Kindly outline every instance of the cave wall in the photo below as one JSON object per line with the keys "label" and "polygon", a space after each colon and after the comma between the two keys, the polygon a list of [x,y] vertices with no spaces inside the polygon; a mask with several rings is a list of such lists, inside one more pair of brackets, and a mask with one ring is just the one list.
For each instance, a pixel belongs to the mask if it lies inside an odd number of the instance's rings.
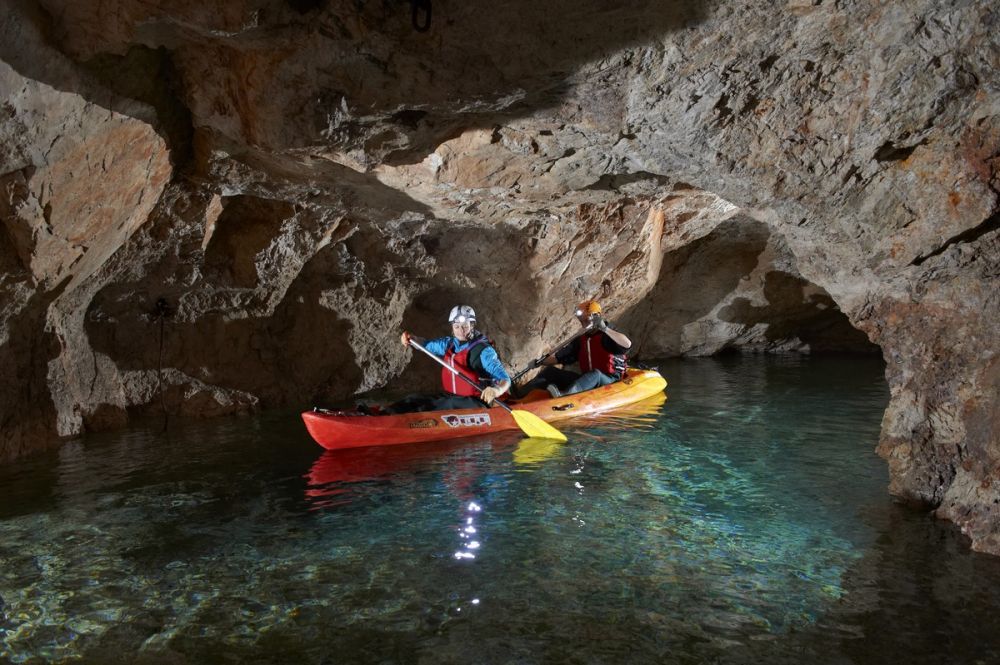
{"label": "cave wall", "polygon": [[853,327],[828,292],[804,278],[783,237],[765,224],[739,214],[720,223],[709,233],[673,251],[664,251],[656,283],[639,305],[625,313],[619,324],[633,335],[633,355],[654,358],[670,356],[707,356],[732,350],[773,353],[795,352],[800,353],[827,352],[880,353],[863,332]]}
{"label": "cave wall", "polygon": [[1000,134],[998,11],[986,0],[834,3],[828,0],[743,3],[645,0],[618,7],[595,1],[511,2],[493,8],[436,0],[431,30],[415,32],[405,3],[241,1],[11,0],[0,9],[0,361],[12,380],[0,388],[0,457],[11,457],[81,431],[123,426],[133,412],[154,409],[208,415],[340,399],[384,386],[419,387],[428,377],[404,372],[411,357],[395,341],[401,327],[432,335],[455,300],[473,303],[505,357],[516,367],[574,331],[570,308],[593,295],[639,339],[642,354],[709,354],[728,349],[771,351],[882,350],[892,395],[878,449],[890,466],[893,494],[930,506],[962,526],[976,548],[1000,553],[1000,450],[996,329],[1000,256],[998,210]]}

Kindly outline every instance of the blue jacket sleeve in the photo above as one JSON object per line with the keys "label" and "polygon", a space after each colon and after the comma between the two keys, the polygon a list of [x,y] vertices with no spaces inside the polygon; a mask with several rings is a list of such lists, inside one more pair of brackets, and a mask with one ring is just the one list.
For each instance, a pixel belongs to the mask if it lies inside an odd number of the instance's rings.
{"label": "blue jacket sleeve", "polygon": [[444,357],[453,337],[447,336],[426,341],[423,346],[431,353],[439,357]]}
{"label": "blue jacket sleeve", "polygon": [[480,356],[480,361],[484,370],[496,381],[509,381],[510,377],[500,361],[495,349],[488,345],[484,347]]}

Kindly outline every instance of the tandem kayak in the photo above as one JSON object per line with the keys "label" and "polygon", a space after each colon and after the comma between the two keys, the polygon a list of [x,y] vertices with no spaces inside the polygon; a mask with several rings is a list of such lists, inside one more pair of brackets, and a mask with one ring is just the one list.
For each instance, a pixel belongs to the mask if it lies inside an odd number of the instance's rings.
{"label": "tandem kayak", "polygon": [[[393,445],[474,436],[520,428],[511,414],[500,407],[489,408],[484,405],[480,408],[421,412],[387,415],[366,415],[355,412],[306,411],[302,413],[306,428],[317,443],[328,450],[366,446]],[[668,383],[656,370],[629,369],[622,380],[599,388],[553,399],[546,391],[537,390],[520,399],[503,400],[512,409],[527,411],[548,422],[564,420],[580,416],[610,411],[645,399],[662,392]]]}

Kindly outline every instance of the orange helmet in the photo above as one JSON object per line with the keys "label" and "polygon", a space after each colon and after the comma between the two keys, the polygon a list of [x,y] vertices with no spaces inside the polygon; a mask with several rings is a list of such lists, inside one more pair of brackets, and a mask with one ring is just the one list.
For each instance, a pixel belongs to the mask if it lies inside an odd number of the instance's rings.
{"label": "orange helmet", "polygon": [[599,314],[603,311],[600,305],[596,300],[585,300],[578,305],[575,312],[576,316],[590,316],[594,314]]}

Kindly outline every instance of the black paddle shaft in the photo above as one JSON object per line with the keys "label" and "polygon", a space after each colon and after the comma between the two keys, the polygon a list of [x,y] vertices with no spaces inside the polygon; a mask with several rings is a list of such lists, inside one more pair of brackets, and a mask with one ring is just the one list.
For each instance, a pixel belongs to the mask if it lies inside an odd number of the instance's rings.
{"label": "black paddle shaft", "polygon": [[542,356],[537,360],[529,364],[530,365],[511,378],[512,383],[514,383],[521,377],[533,368],[540,366],[542,361],[546,358],[561,351],[588,332],[592,326],[588,325],[583,331],[559,346],[554,350]]}

